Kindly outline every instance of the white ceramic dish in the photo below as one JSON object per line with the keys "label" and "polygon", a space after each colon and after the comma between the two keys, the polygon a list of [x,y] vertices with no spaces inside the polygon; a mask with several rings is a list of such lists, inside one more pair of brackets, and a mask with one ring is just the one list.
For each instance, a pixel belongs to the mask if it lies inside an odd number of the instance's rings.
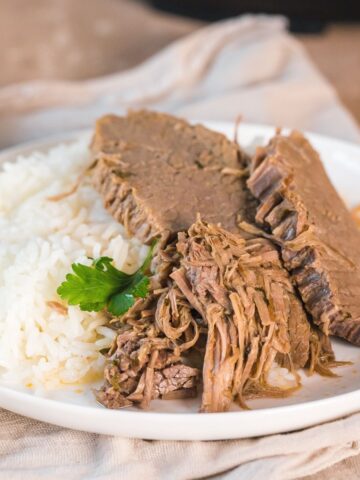
{"label": "white ceramic dish", "polygon": [[[340,376],[334,379],[324,378],[317,375],[310,377],[303,376],[303,388],[291,397],[286,399],[270,399],[256,400],[250,403],[253,409],[249,411],[241,411],[235,407],[231,412],[215,414],[198,414],[199,400],[165,401],[153,401],[150,411],[142,411],[135,409],[107,410],[94,402],[90,387],[82,393],[64,391],[38,396],[19,388],[0,385],[0,406],[17,413],[33,418],[62,426],[92,432],[150,439],[177,440],[209,440],[251,437],[299,429],[347,415],[360,409],[360,349],[338,340],[333,340],[334,348],[338,359],[351,360],[353,365],[339,368],[337,372]],[[319,135],[309,134],[309,137],[321,155],[331,179],[349,206],[360,204],[360,147],[341,141],[327,138]],[[243,124],[239,130],[239,141],[245,147],[251,150],[255,144],[262,144],[273,135],[274,129],[269,127]],[[0,162],[13,159],[19,154],[25,154],[35,150],[45,150],[57,143],[76,138],[79,133],[75,133],[13,148],[0,154]],[[233,138],[234,130],[233,124],[210,122],[206,125]]]}

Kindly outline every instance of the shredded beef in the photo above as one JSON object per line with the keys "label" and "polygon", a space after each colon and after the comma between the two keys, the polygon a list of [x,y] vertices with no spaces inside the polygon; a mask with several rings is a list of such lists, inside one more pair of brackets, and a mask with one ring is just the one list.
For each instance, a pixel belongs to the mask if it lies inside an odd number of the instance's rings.
{"label": "shredded beef", "polygon": [[199,311],[198,305],[193,303],[193,295],[200,304],[208,329],[203,371],[204,390],[202,400],[202,411],[211,412],[227,410],[233,398],[243,405],[247,394],[247,387],[251,384],[252,396],[257,384],[259,390],[266,391],[271,395],[273,390],[279,395],[278,389],[271,387],[267,388],[267,374],[275,359],[288,362],[294,369],[305,366],[309,357],[310,328],[307,319],[286,272],[281,265],[278,252],[270,242],[263,238],[245,239],[239,234],[233,234],[219,227],[198,221],[190,229],[188,233],[179,233],[178,251],[181,255],[181,267],[172,273],[171,277],[193,307]]}
{"label": "shredded beef", "polygon": [[[105,383],[97,393],[97,400],[109,408],[119,408],[135,404],[146,409],[152,399],[160,398],[190,397],[196,395],[200,380],[199,369],[192,366],[193,358],[189,358],[189,353],[197,343],[202,331],[199,321],[194,314],[190,305],[180,291],[169,280],[168,274],[173,265],[178,265],[178,255],[173,242],[166,245],[159,245],[153,263],[157,272],[151,277],[150,293],[146,299],[139,298],[135,304],[121,319],[114,318],[113,323],[117,328],[117,336],[108,354],[108,360],[105,369]],[[196,355],[202,356],[199,350]]]}

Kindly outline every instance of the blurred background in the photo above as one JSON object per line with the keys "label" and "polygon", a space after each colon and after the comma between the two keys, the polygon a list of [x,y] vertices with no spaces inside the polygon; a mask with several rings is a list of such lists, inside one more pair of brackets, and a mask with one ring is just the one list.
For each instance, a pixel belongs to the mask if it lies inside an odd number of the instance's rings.
{"label": "blurred background", "polygon": [[306,48],[313,61],[336,89],[344,103],[360,123],[360,0],[304,0],[300,1],[232,0],[27,0],[0,0],[0,35],[1,39],[0,54],[0,86],[38,79],[53,79],[76,80],[97,77],[127,69],[138,64],[171,42],[192,32],[209,22],[248,12],[282,13],[290,19],[290,29]]}

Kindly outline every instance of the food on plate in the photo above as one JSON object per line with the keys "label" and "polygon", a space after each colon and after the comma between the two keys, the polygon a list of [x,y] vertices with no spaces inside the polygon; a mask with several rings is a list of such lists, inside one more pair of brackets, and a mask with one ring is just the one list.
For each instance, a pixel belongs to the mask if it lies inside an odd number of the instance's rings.
{"label": "food on plate", "polygon": [[237,217],[244,205],[248,191],[243,183],[236,181],[238,175],[242,175],[244,155],[235,143],[230,141],[222,134],[211,131],[200,125],[192,126],[182,120],[168,115],[150,112],[141,111],[130,113],[126,118],[110,115],[100,118],[97,122],[94,136],[91,147],[95,163],[91,173],[94,185],[102,196],[106,207],[116,220],[124,224],[129,233],[136,236],[145,243],[158,236],[168,233],[173,234],[188,228],[196,219],[197,211],[210,222],[215,223],[221,222],[223,227],[233,231],[237,229]]}
{"label": "food on plate", "polygon": [[[105,374],[106,382],[97,397],[102,403],[113,408],[136,403],[144,406],[160,395],[155,378],[157,373],[172,364],[184,363],[193,368],[191,360],[201,357],[203,386],[202,411],[225,411],[234,399],[244,407],[246,399],[258,396],[286,396],[301,384],[297,374],[289,388],[279,388],[266,380],[275,362],[295,372],[300,367],[330,375],[334,359],[329,341],[309,321],[286,270],[281,264],[276,246],[271,241],[239,229],[239,219],[250,219],[255,213],[255,203],[246,186],[248,158],[236,144],[202,127],[195,127],[168,115],[140,111],[123,118],[107,116],[98,120],[92,146],[95,163],[91,170],[93,181],[103,198],[105,207],[143,241],[148,241],[157,236],[162,239],[155,258],[152,294],[147,301],[138,300],[138,308],[122,317],[117,339],[110,352]],[[191,381],[180,384],[172,378],[172,390],[183,396],[193,395],[195,372]],[[128,348],[136,362],[136,373],[124,361]],[[186,346],[176,357],[168,339]],[[146,326],[140,330],[142,311],[147,311]],[[202,221],[193,222],[197,213],[201,214]],[[153,327],[151,341],[148,333],[149,325]],[[220,229],[214,222],[214,218],[225,227]],[[167,254],[164,267],[164,249],[173,253]],[[146,355],[141,356],[146,344]],[[173,239],[178,232],[178,241]]]}
{"label": "food on plate", "polygon": [[205,328],[200,316],[194,311],[182,293],[170,279],[169,274],[178,264],[179,259],[174,241],[161,246],[157,245],[158,250],[153,261],[156,265],[153,269],[154,273],[150,278],[149,293],[147,297],[136,302],[121,319],[115,317],[111,320],[117,329],[117,335],[107,354],[108,359],[104,373],[105,382],[96,395],[99,402],[110,408],[118,408],[135,404],[145,408],[149,406],[151,400],[157,398],[170,399],[192,397],[196,396],[200,384],[201,374],[201,352],[200,337],[205,335]]}
{"label": "food on plate", "polygon": [[147,273],[151,259],[152,250],[151,248],[142,266],[132,274],[124,273],[113,266],[113,259],[106,257],[101,257],[93,261],[90,266],[79,263],[72,264],[73,273],[67,274],[66,279],[56,291],[62,299],[67,301],[69,305],[78,305],[82,311],[100,311],[105,309],[111,314],[118,316],[123,315],[135,302],[135,298],[146,298],[148,291],[149,279]]}
{"label": "food on plate", "polygon": [[309,358],[310,328],[305,313],[286,272],[281,265],[278,252],[268,240],[260,238],[245,239],[239,234],[234,234],[212,224],[206,224],[199,220],[185,233],[180,233],[177,248],[182,258],[180,267],[170,275],[194,309],[198,311],[207,326],[207,334],[203,368],[202,412],[226,411],[233,400],[245,407],[245,399],[260,396],[285,396],[290,391],[270,385],[266,377],[275,360],[293,369],[306,366]]}
{"label": "food on plate", "polygon": [[201,412],[225,412],[234,403],[246,409],[251,398],[289,396],[301,386],[300,370],[335,377],[334,368],[345,363],[335,360],[329,335],[337,335],[359,344],[357,311],[358,231],[325,174],[319,158],[305,138],[295,131],[285,138],[278,132],[267,147],[259,148],[251,159],[238,145],[221,134],[163,113],[137,111],[120,118],[112,114],[98,119],[88,155],[85,140],[6,165],[0,176],[0,222],[10,232],[0,251],[0,301],[0,354],[1,378],[39,390],[79,384],[100,378],[103,384],[94,391],[98,402],[111,409],[135,405],[146,409],[154,399],[182,399],[201,395]]}
{"label": "food on plate", "polygon": [[247,183],[252,193],[260,202],[256,216],[256,222],[271,233],[280,246],[283,263],[290,273],[299,291],[305,306],[315,322],[326,335],[336,335],[360,346],[360,249],[359,232],[350,214],[328,178],[318,154],[300,132],[292,132],[288,137],[277,133],[266,148],[260,148],[252,160],[251,175]]}
{"label": "food on plate", "polygon": [[[34,152],[2,165],[0,173],[0,377],[3,384],[26,387],[39,394],[65,387],[76,390],[83,390],[89,383],[103,378],[104,358],[101,352],[110,345],[115,333],[108,321],[108,316],[105,311],[87,312],[62,300],[55,292],[70,271],[73,263],[91,265],[89,258],[109,257],[114,259],[114,267],[131,274],[144,262],[148,249],[135,239],[126,237],[123,227],[112,219],[103,207],[101,199],[92,186],[89,178],[82,173],[92,164],[88,149],[90,137],[85,135],[75,142],[57,146],[45,153]],[[73,193],[55,201],[54,196],[69,192],[82,175],[83,180]]]}

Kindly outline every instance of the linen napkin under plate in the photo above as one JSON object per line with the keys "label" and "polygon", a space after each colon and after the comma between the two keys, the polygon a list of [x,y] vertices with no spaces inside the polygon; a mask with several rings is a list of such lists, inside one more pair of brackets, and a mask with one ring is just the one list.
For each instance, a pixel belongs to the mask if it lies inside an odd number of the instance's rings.
{"label": "linen napkin under plate", "polygon": [[300,44],[286,32],[286,20],[280,17],[252,16],[248,15],[211,25],[196,32],[170,46],[138,67],[128,71],[93,80],[75,82],[37,81],[0,88],[0,148],[36,138],[91,126],[99,115],[110,112],[123,113],[129,108],[145,107],[164,111],[196,120],[220,120],[233,121],[241,114],[244,122],[249,122],[291,127],[325,134],[352,141],[360,141],[359,130],[351,116],[340,103],[335,91],[316,69]]}
{"label": "linen napkin under plate", "polygon": [[[76,82],[33,82],[0,88],[0,144],[2,148],[25,141],[92,125],[96,117],[107,112],[122,113],[129,108],[147,107],[198,120],[234,120],[241,114],[244,121],[291,127],[317,132],[356,142],[360,140],[360,132],[351,116],[341,104],[334,90],[316,69],[299,43],[286,32],[286,21],[280,17],[246,16],[211,25],[171,45],[154,57],[134,69],[95,80]],[[360,453],[360,414],[297,432],[251,439],[209,442],[174,442],[137,440],[79,432],[42,423],[0,409],[0,480],[67,479],[105,480],[112,479],[181,480],[198,478],[290,480],[312,475],[312,480],[323,478],[320,472],[347,458],[331,470],[331,480],[342,479],[345,471],[348,479],[359,478],[355,472],[348,469],[345,461]]]}

